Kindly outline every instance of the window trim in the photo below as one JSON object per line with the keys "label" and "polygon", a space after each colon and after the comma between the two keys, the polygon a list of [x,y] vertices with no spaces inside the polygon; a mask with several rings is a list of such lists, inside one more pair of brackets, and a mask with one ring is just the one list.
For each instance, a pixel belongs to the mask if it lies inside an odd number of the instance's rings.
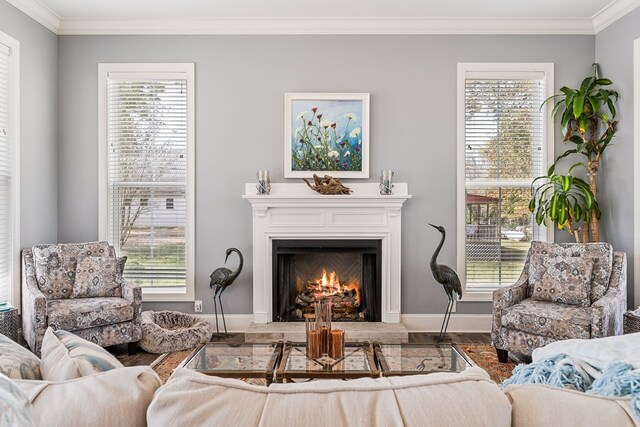
{"label": "window trim", "polygon": [[11,166],[12,192],[11,196],[12,200],[11,223],[12,234],[10,251],[11,255],[10,266],[10,277],[9,302],[21,311],[21,292],[20,221],[20,42],[0,30],[0,43],[8,47],[10,51],[9,86],[9,120],[11,132],[10,142],[12,153]]}
{"label": "window trim", "polygon": [[[497,287],[478,289],[466,289],[466,248],[465,193],[466,187],[465,114],[466,101],[465,96],[465,86],[466,78],[470,73],[489,78],[513,78],[517,75],[521,78],[530,78],[536,74],[543,73],[546,81],[546,92],[545,99],[554,94],[554,63],[458,63],[457,70],[457,193],[456,201],[457,257],[457,268],[462,284],[462,301],[469,302],[483,302],[492,301],[492,293]],[[555,134],[549,107],[550,103],[546,103],[543,109],[543,125],[546,131],[546,141],[543,156],[546,162],[544,170],[554,161]],[[547,241],[553,242],[553,227],[547,227],[546,232]]]}
{"label": "window trim", "polygon": [[187,85],[187,160],[186,219],[186,285],[184,289],[170,288],[166,289],[156,288],[143,288],[143,301],[147,302],[164,301],[194,301],[195,297],[194,283],[195,259],[195,87],[195,68],[194,63],[98,63],[99,105],[99,163],[98,167],[99,175],[99,239],[108,241],[108,161],[109,153],[107,137],[107,92],[108,76],[113,75],[128,75],[139,78],[169,78],[174,77],[178,74],[182,76],[186,75]]}

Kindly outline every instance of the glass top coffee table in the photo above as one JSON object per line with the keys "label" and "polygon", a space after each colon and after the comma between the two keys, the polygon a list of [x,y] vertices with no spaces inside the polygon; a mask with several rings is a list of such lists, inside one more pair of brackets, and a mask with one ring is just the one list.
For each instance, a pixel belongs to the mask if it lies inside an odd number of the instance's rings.
{"label": "glass top coffee table", "polygon": [[345,343],[344,357],[337,360],[332,359],[326,356],[315,359],[306,357],[306,343],[295,343],[287,342],[284,346],[282,356],[276,374],[276,382],[290,382],[296,379],[352,379],[366,377],[379,377],[380,373],[375,362],[373,347],[370,343]]}
{"label": "glass top coffee table", "polygon": [[264,378],[268,385],[273,381],[274,373],[282,350],[283,342],[266,344],[248,343],[234,344],[210,342],[199,346],[179,366],[190,369],[209,375],[231,378]]}
{"label": "glass top coffee table", "polygon": [[388,344],[374,343],[375,354],[383,376],[394,376],[424,374],[436,372],[461,372],[473,366],[472,362],[457,345],[449,343],[435,344],[412,344],[408,343],[396,344]]}

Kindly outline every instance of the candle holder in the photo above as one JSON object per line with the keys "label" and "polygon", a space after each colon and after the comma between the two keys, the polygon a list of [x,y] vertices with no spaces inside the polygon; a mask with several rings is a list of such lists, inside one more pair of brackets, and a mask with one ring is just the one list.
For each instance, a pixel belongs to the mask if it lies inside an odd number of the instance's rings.
{"label": "candle holder", "polygon": [[270,179],[268,170],[258,170],[256,174],[257,183],[256,187],[258,191],[258,195],[269,195],[271,187],[270,186]]}
{"label": "candle holder", "polygon": [[307,357],[315,359],[319,358],[321,354],[320,351],[320,332],[317,328],[315,319],[311,319],[307,318],[305,323],[306,327],[306,345]]}
{"label": "candle holder", "polygon": [[345,341],[344,336],[344,330],[337,329],[333,329],[331,332],[331,338],[330,357],[334,359],[339,359],[344,357]]}
{"label": "candle holder", "polygon": [[379,185],[381,195],[393,195],[392,189],[394,186],[392,182],[393,180],[394,171],[390,169],[388,170],[381,170],[380,179],[380,187]]}

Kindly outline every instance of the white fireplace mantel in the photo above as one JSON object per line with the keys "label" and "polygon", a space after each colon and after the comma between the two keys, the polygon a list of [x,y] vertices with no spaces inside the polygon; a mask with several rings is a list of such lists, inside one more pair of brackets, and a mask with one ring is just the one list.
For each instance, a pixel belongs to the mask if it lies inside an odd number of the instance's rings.
{"label": "white fireplace mantel", "polygon": [[382,243],[382,321],[388,323],[400,323],[401,278],[401,207],[409,197],[407,183],[394,183],[394,195],[380,195],[378,183],[351,183],[347,184],[354,192],[349,195],[321,195],[314,192],[303,183],[272,183],[270,195],[257,195],[255,183],[249,183],[246,187],[243,197],[250,202],[253,210],[253,314],[255,323],[268,323],[272,321],[272,241],[278,239],[379,239]]}

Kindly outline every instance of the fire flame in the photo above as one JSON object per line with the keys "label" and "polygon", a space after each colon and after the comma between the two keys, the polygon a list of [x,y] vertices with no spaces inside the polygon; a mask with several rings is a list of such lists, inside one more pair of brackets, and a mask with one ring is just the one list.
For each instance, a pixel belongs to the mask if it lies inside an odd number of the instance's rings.
{"label": "fire flame", "polygon": [[345,293],[355,288],[356,294],[356,299],[358,306],[360,303],[360,290],[357,284],[351,283],[348,284],[344,283],[340,283],[337,273],[334,270],[327,274],[326,269],[323,269],[322,277],[313,281],[315,283],[309,283],[309,287],[314,291],[316,298],[320,298],[332,296],[341,293]]}

